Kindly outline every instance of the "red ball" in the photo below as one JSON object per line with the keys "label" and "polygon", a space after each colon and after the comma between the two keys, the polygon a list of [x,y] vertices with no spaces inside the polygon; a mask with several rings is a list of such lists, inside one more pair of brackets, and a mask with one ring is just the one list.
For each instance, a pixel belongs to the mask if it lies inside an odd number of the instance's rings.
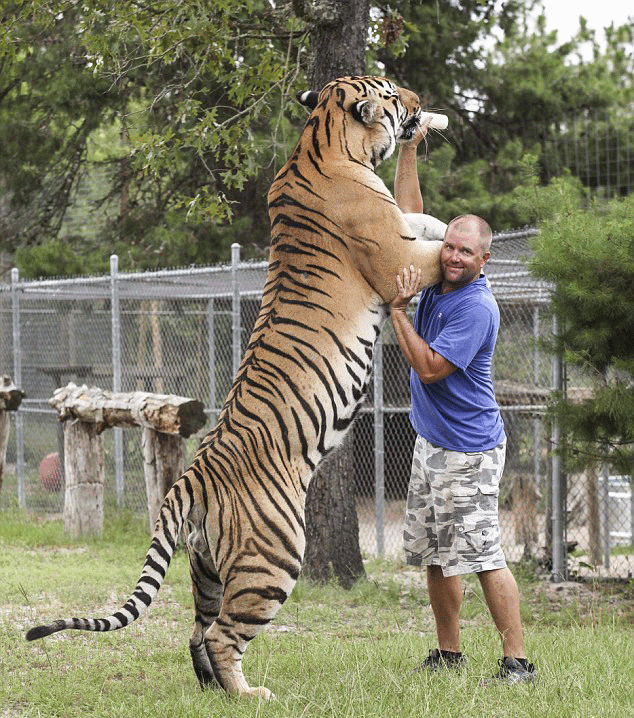
{"label": "red ball", "polygon": [[39,473],[43,486],[49,491],[59,491],[62,487],[62,478],[61,465],[58,453],[47,454],[42,460],[39,466]]}

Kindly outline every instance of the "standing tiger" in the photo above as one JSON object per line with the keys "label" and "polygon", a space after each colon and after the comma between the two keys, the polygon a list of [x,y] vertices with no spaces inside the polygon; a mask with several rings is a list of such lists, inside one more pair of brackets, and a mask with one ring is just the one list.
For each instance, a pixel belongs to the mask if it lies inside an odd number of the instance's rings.
{"label": "standing tiger", "polygon": [[[268,272],[259,315],[242,362],[217,423],[201,443],[190,467],[170,490],[162,504],[140,579],[126,604],[107,618],[59,620],[27,631],[26,640],[34,640],[68,628],[109,632],[129,625],[148,608],[161,586],[182,530],[185,526],[195,606],[195,626],[189,642],[193,666],[201,686],[218,685],[228,693],[273,697],[267,687],[250,688],[242,672],[242,658],[248,644],[274,617],[298,580],[305,546],[305,498],[310,479],[322,458],[342,441],[362,402],[371,373],[373,349],[387,312],[385,307],[396,294],[395,276],[410,263],[422,269],[421,287],[440,280],[439,258],[441,242],[417,239],[374,168],[394,151],[397,143],[410,140],[422,120],[418,96],[381,77],[345,77],[327,84],[320,93],[304,92],[297,98],[312,110],[295,150],[272,184],[268,195],[272,234]],[[422,214],[431,239],[441,240],[446,225]]]}

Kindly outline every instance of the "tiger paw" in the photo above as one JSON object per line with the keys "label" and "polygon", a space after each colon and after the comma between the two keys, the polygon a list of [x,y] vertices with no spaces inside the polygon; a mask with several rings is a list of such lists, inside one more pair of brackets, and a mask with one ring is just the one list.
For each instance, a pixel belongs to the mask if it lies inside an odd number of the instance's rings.
{"label": "tiger paw", "polygon": [[263,686],[256,687],[250,688],[242,693],[241,692],[241,696],[252,698],[259,698],[263,700],[272,701],[276,700],[276,697],[270,690]]}

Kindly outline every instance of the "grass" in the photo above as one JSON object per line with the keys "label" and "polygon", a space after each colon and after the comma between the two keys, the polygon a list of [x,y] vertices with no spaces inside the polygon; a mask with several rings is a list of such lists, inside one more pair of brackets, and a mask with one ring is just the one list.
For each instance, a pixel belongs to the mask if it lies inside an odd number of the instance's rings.
{"label": "grass", "polygon": [[212,716],[290,718],[443,716],[581,718],[634,716],[633,585],[568,584],[564,586],[537,581],[532,571],[519,565],[515,571],[523,595],[522,612],[530,658],[538,665],[539,678],[535,685],[480,687],[478,680],[494,672],[500,648],[475,579],[466,580],[463,613],[463,644],[469,656],[469,668],[457,674],[431,676],[411,671],[435,644],[433,623],[421,574],[404,566],[377,562],[367,563],[368,578],[346,592],[335,585],[317,587],[301,580],[273,624],[251,644],[244,661],[245,673],[252,685],[266,684],[279,698],[273,703],[232,699],[217,691],[200,692],[191,667],[187,643],[192,621],[192,603],[185,552],[177,552],[164,585],[149,613],[124,631],[100,635],[69,631],[29,645],[24,639],[24,631],[37,623],[72,615],[100,616],[121,605],[136,581],[148,543],[146,524],[128,518],[106,528],[102,539],[70,542],[58,521],[44,522],[11,510],[0,515],[0,718],[39,716],[55,718],[166,716],[170,718]]}

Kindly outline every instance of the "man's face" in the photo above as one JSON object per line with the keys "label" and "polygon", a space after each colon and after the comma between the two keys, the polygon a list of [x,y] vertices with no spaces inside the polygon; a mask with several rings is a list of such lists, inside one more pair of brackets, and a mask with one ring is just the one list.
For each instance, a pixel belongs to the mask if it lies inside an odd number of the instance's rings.
{"label": "man's face", "polygon": [[482,268],[490,256],[490,252],[483,253],[483,249],[480,240],[466,228],[450,226],[446,232],[442,247],[440,260],[443,277],[443,290],[450,291],[462,287],[479,277]]}

